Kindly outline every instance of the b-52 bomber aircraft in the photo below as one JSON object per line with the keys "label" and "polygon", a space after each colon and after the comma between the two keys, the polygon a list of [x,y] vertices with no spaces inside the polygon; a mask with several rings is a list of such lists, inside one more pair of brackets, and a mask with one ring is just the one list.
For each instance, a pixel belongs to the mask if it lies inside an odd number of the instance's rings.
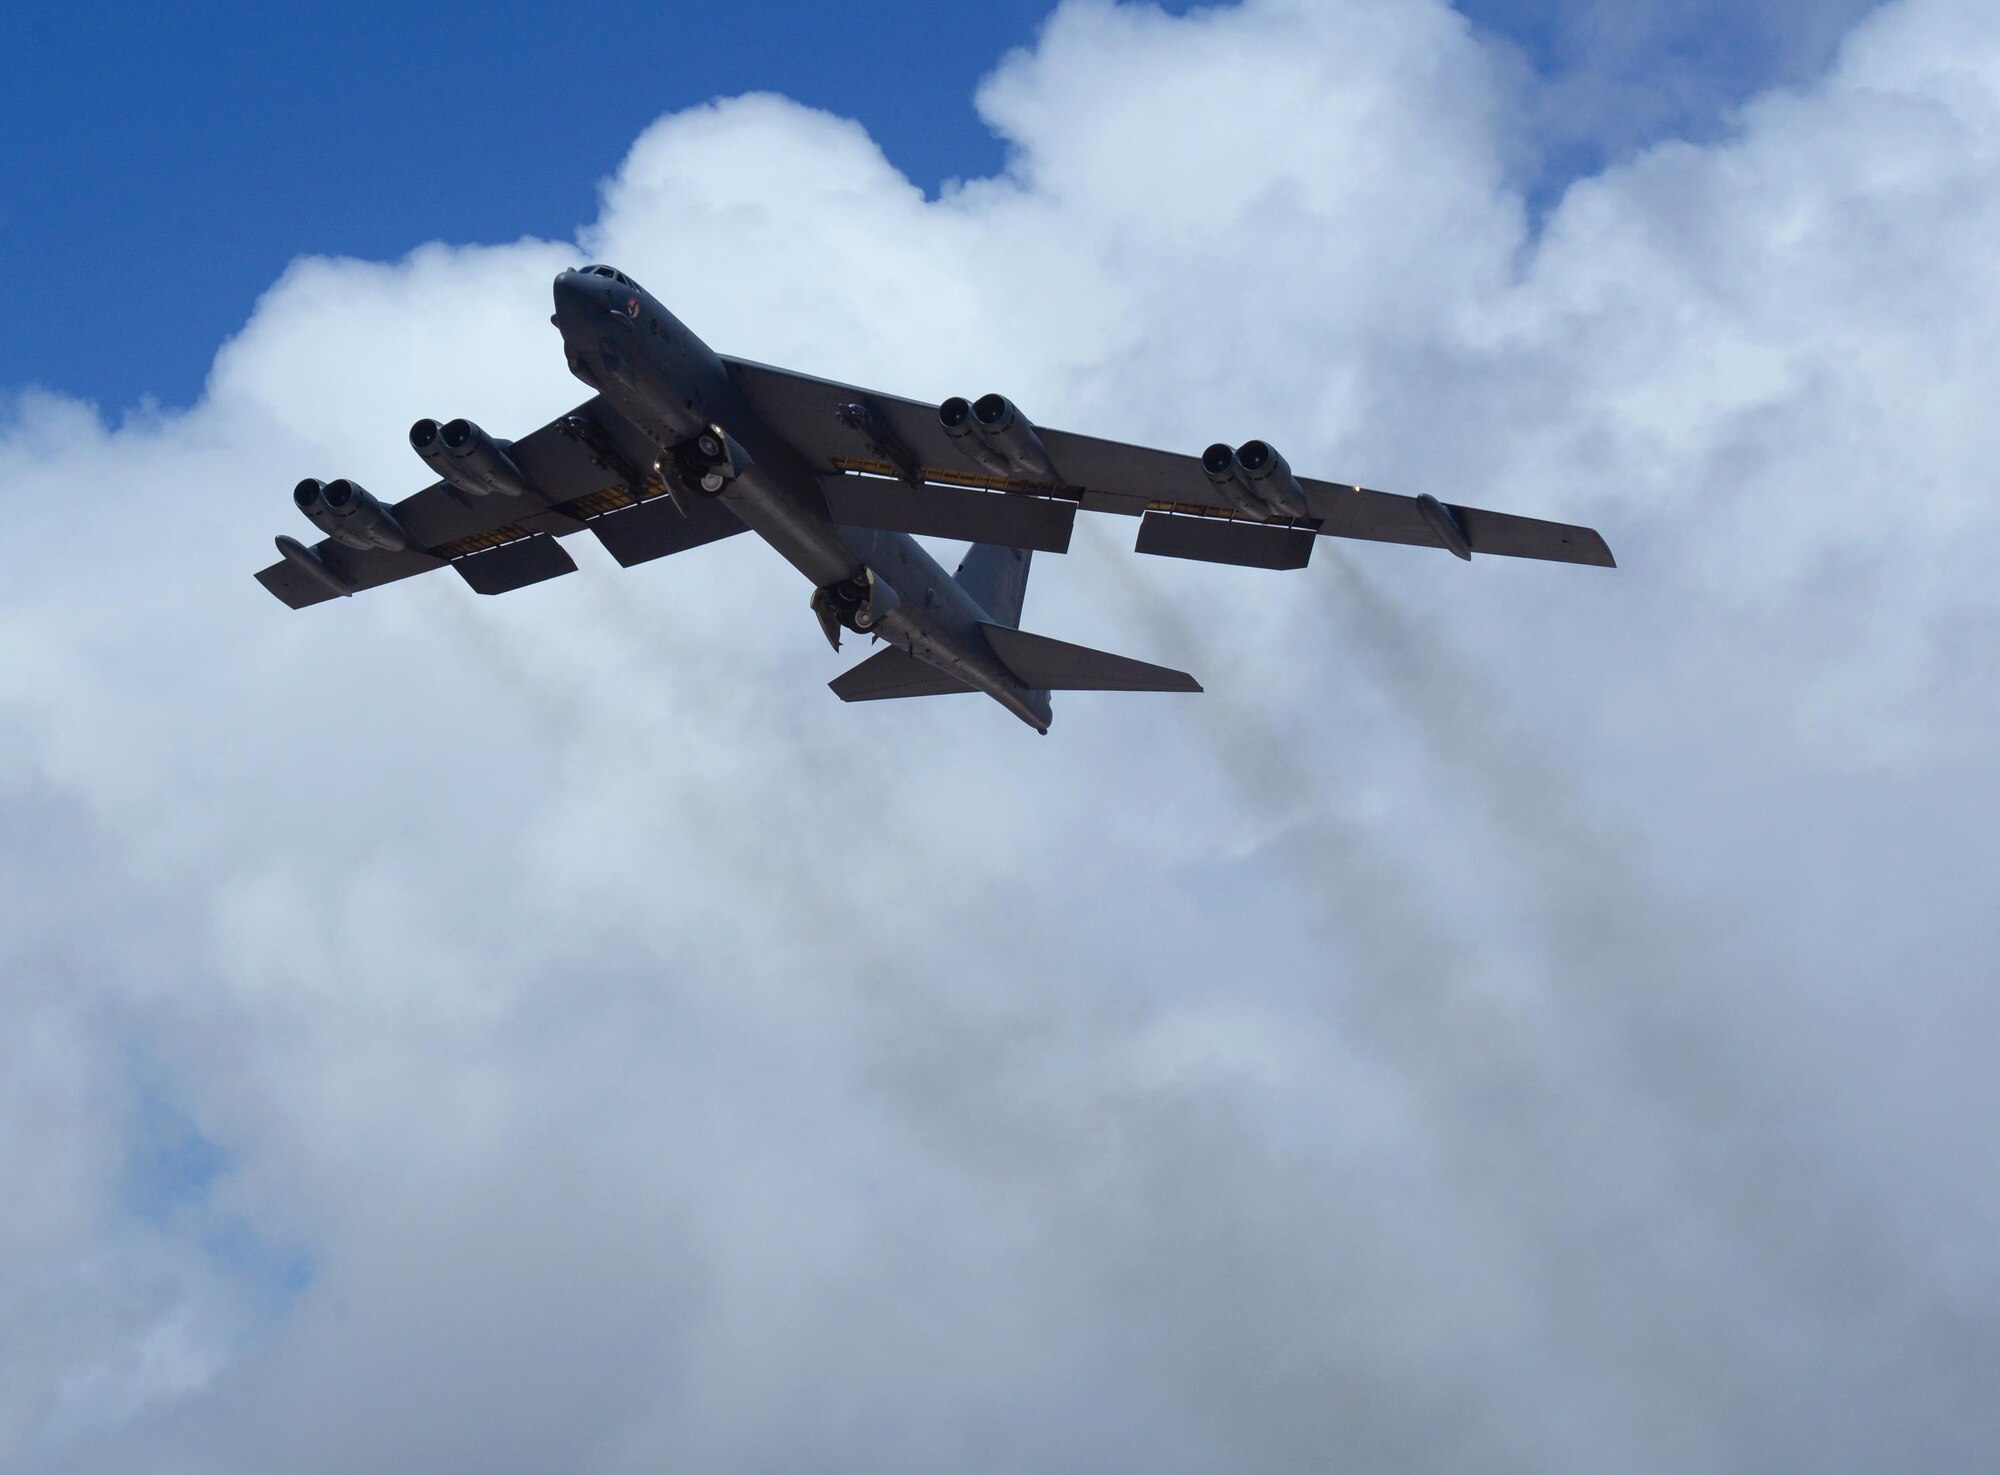
{"label": "b-52 bomber aircraft", "polygon": [[[624,273],[600,264],[558,275],[553,312],[571,371],[596,393],[573,411],[515,443],[496,439],[465,419],[416,421],[409,442],[440,481],[389,507],[350,480],[299,482],[293,500],[325,537],[313,546],[280,535],[281,560],[256,576],[278,598],[297,609],[447,566],[480,594],[503,594],[576,570],[559,538],[588,531],[627,568],[753,530],[812,582],[811,608],[836,652],[846,629],[889,645],[830,684],[845,702],[981,691],[1045,735],[1055,690],[1200,692],[1191,675],[1021,631],[1020,618],[1032,552],[1066,552],[1078,510],[1137,516],[1139,553],[1273,570],[1304,568],[1319,537],[1336,536],[1439,548],[1466,560],[1479,553],[1613,567],[1605,541],[1593,530],[1298,477],[1269,444],[1215,445],[1198,459],[1036,427],[1005,397],[953,398],[936,407],[718,355]],[[912,534],[974,544],[955,574],[947,574]]]}

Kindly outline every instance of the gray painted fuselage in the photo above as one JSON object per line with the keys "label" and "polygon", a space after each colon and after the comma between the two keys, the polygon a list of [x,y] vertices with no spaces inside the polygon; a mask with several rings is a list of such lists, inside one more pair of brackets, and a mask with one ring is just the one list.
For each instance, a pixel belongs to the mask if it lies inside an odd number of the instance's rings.
{"label": "gray painted fuselage", "polygon": [[994,619],[908,534],[846,527],[832,521],[818,477],[797,450],[765,425],[740,394],[721,359],[652,296],[628,281],[571,270],[555,280],[555,318],[572,370],[667,454],[715,425],[725,429],[747,452],[747,461],[718,496],[745,525],[768,543],[819,589],[830,589],[871,573],[895,591],[896,600],[870,632],[993,697],[1028,724],[1046,733],[1052,717],[1049,693],[1029,689],[998,661],[979,626]]}

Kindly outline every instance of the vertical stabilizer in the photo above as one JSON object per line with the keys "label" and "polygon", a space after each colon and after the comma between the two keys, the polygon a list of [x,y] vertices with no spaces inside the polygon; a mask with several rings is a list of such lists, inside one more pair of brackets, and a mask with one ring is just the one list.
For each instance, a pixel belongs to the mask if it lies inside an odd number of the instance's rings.
{"label": "vertical stabilizer", "polygon": [[1019,628],[1032,554],[1028,550],[983,544],[972,547],[954,575],[955,580],[967,594],[977,602],[993,623],[1010,628]]}

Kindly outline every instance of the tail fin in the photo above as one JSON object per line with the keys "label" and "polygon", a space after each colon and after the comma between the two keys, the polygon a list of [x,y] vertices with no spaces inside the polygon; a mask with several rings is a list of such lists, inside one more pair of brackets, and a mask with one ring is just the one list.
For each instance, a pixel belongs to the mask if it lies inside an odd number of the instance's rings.
{"label": "tail fin", "polygon": [[981,627],[999,660],[1024,684],[1038,691],[1147,691],[1199,693],[1203,687],[1186,673],[994,624],[986,624]]}
{"label": "tail fin", "polygon": [[1032,555],[1028,550],[992,545],[980,544],[972,547],[955,573],[955,580],[979,605],[995,624],[1010,628],[1019,627]]}

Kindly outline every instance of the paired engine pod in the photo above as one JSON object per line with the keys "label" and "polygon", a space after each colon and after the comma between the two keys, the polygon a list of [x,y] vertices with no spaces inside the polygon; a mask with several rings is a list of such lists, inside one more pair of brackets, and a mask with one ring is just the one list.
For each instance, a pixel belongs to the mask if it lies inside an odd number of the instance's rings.
{"label": "paired engine pod", "polygon": [[510,455],[511,443],[497,441],[471,421],[461,418],[442,424],[427,418],[413,424],[409,436],[411,446],[435,473],[461,492],[475,496],[498,495],[520,497],[529,491],[528,481]]}
{"label": "paired engine pod", "polygon": [[940,423],[959,451],[994,476],[1012,477],[1013,469],[1003,455],[983,435],[974,418],[971,402],[963,397],[954,397],[944,401],[939,410]]}
{"label": "paired engine pod", "polygon": [[371,550],[404,551],[411,541],[392,513],[365,489],[345,478],[327,484],[308,478],[296,485],[293,499],[302,512],[320,530],[344,546],[361,551]]}
{"label": "paired engine pod", "polygon": [[1210,446],[1201,459],[1207,477],[1239,512],[1260,521],[1276,518],[1298,520],[1309,515],[1305,496],[1287,461],[1266,442],[1252,441],[1235,450],[1223,443]]}
{"label": "paired engine pod", "polygon": [[973,403],[960,396],[945,401],[938,412],[941,424],[961,452],[996,476],[1051,486],[1063,484],[1048,452],[1032,423],[1005,396],[990,394]]}
{"label": "paired engine pod", "polygon": [[1236,450],[1225,443],[1218,443],[1205,450],[1202,459],[1203,469],[1211,483],[1237,511],[1246,517],[1260,522],[1268,520],[1272,513],[1251,489],[1240,467]]}

